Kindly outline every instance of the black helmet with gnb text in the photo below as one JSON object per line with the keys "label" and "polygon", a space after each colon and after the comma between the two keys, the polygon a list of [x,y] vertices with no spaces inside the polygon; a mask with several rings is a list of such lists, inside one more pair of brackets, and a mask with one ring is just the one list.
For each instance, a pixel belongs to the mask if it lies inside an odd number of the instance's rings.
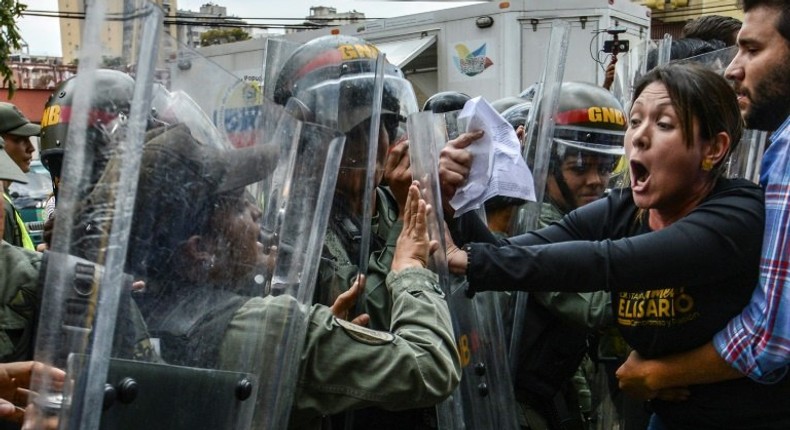
{"label": "black helmet with gnb text", "polygon": [[[296,49],[284,64],[276,83],[273,97],[275,102],[284,106],[292,112],[298,112],[304,119],[334,128],[346,133],[371,117],[376,62],[379,52],[376,46],[358,37],[346,36],[324,36],[310,41]],[[401,124],[409,114],[417,111],[417,104],[413,89],[400,70],[387,62],[384,66],[384,83],[382,103],[382,124],[390,135],[390,141],[394,140],[402,129]]]}
{"label": "black helmet with gnb text", "polygon": [[[134,88],[134,78],[123,72],[106,69],[96,70],[92,86],[93,95],[90,104],[85,140],[87,146],[85,154],[95,158],[99,165],[104,165],[99,161],[108,159],[111,150],[110,131],[119,119],[124,120],[128,116]],[[42,118],[42,129],[40,141],[40,154],[42,163],[50,172],[56,192],[59,183],[64,150],[67,145],[67,137],[70,123],[72,119],[72,108],[77,81],[76,77],[71,77],[60,84],[47,100]],[[93,165],[92,160],[87,160],[86,165]],[[95,170],[100,173],[103,169],[99,168]],[[93,178],[93,182],[99,178]]]}
{"label": "black helmet with gnb text", "polygon": [[557,113],[555,117],[554,142],[557,153],[561,156],[561,151],[574,149],[584,151],[617,156],[624,155],[624,137],[626,126],[626,117],[622,107],[616,98],[607,90],[597,85],[580,82],[566,82],[562,84]]}
{"label": "black helmet with gnb text", "polygon": [[555,123],[549,167],[549,173],[555,179],[565,202],[554,201],[565,210],[572,210],[577,206],[574,198],[567,184],[563,171],[563,165],[569,158],[574,160],[573,172],[584,172],[591,168],[596,169],[599,176],[608,178],[614,171],[624,151],[624,138],[626,126],[626,116],[618,100],[608,91],[600,86],[581,82],[564,82],[561,87],[557,112],[554,117]]}

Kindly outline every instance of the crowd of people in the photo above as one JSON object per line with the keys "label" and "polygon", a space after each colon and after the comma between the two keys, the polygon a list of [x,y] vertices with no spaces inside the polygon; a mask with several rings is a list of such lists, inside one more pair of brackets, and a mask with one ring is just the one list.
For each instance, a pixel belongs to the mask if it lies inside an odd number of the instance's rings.
{"label": "crowd of people", "polygon": [[[431,202],[425,178],[412,177],[410,152],[427,143],[411,140],[406,119],[420,110],[410,82],[390,63],[380,67],[378,48],[356,36],[323,36],[297,47],[280,66],[269,107],[261,108],[259,124],[285,126],[289,133],[264,133],[263,144],[240,148],[216,140],[209,118],[160,85],[143,124],[139,167],[134,167],[134,204],[123,201],[131,158],[122,145],[131,138],[135,78],[118,70],[96,70],[84,146],[70,145],[67,121],[41,129],[10,103],[0,103],[0,210],[0,274],[0,420],[12,428],[72,428],[86,413],[78,393],[90,384],[81,379],[79,354],[107,352],[110,370],[120,361],[205,371],[220,381],[224,375],[253,375],[257,399],[250,408],[238,378],[234,379],[238,410],[213,412],[218,423],[254,422],[299,429],[443,429],[442,404],[450,403],[468,369],[449,290],[438,264],[445,261],[454,279],[462,279],[468,297],[496,292],[507,337],[518,322],[525,328],[510,346],[518,359],[511,365],[513,405],[502,405],[524,429],[790,429],[790,293],[786,293],[790,189],[790,4],[783,0],[743,0],[744,21],[709,16],[690,22],[672,52],[675,60],[735,44],[739,50],[722,76],[699,63],[680,61],[652,67],[634,83],[628,112],[609,90],[616,60],[611,61],[603,87],[583,82],[562,82],[550,140],[534,144],[550,147],[545,191],[534,230],[514,231],[514,219],[524,199],[494,195],[481,211],[456,215],[450,200],[469,180],[480,130],[450,130],[434,166],[442,196]],[[44,253],[37,252],[6,190],[11,182],[25,183],[34,150],[32,136],[41,136],[41,158],[68,203],[51,214]],[[728,162],[740,143],[745,128],[772,132],[762,163],[759,184],[727,176]],[[526,132],[543,102],[529,94],[495,100],[491,104],[513,127],[520,144],[530,143]],[[123,245],[117,304],[82,285],[105,281],[98,268],[114,260],[118,242]],[[439,115],[460,110],[472,96],[447,90],[428,99],[421,108]],[[45,108],[78,112],[76,77],[55,89]],[[193,419],[155,414],[161,425],[209,425],[203,409]],[[73,393],[59,413],[46,412],[42,393]],[[515,319],[516,292],[529,292],[523,322]],[[431,237],[436,212],[443,219],[446,237]],[[61,298],[60,270],[74,283]],[[528,164],[536,163],[535,145],[522,149]],[[98,321],[112,308],[109,331]]]}

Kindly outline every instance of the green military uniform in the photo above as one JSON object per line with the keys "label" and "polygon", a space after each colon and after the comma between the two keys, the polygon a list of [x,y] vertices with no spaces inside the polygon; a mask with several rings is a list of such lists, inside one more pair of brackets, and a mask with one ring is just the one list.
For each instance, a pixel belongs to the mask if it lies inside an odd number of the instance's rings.
{"label": "green military uniform", "polygon": [[[320,428],[322,416],[369,406],[395,410],[432,406],[447,397],[458,384],[460,377],[460,363],[454,343],[449,311],[435,274],[425,269],[414,268],[388,274],[385,283],[392,305],[391,333],[370,330],[336,319],[328,307],[315,305],[310,309],[306,340],[300,356],[298,385],[289,428],[304,429]],[[283,319],[293,316],[292,310],[297,304],[291,296],[253,298],[242,305],[230,322],[221,347],[220,356],[221,368],[242,369],[247,363],[237,363],[245,349],[267,343],[267,337],[278,335],[252,327],[267,327],[261,323],[272,317],[271,312],[281,314]]]}
{"label": "green military uniform", "polygon": [[[538,292],[530,293],[529,297],[553,312],[566,322],[587,330],[599,330],[613,325],[613,319],[610,294],[604,291],[585,293]],[[543,228],[561,219],[565,214],[552,203],[544,202],[541,206],[541,212],[539,218],[539,228]]]}
{"label": "green military uniform", "polygon": [[[587,330],[599,330],[613,325],[610,293],[603,291],[596,292],[582,293],[543,292],[530,293],[530,299],[534,299],[543,306],[559,316],[565,322]],[[539,228],[543,228],[561,219],[565,214],[554,205],[545,201],[541,206],[541,211],[539,219]]]}
{"label": "green military uniform", "polygon": [[[574,327],[579,333],[594,332],[612,326],[613,322],[610,293],[605,291],[583,293],[551,292],[534,292],[529,294],[529,300],[533,301],[539,305],[565,326]],[[565,400],[569,415],[576,416],[572,409],[579,408],[583,414],[588,415],[592,412],[592,402],[590,388],[586,375],[592,366],[588,358],[584,358],[582,365],[578,369],[572,379],[574,392],[567,394]],[[522,393],[517,389],[521,413],[520,418],[522,426],[535,430],[541,430],[550,428],[542,413],[532,407],[530,403]],[[539,220],[539,228],[543,228],[561,219],[565,214],[556,206],[549,202],[542,202]],[[569,354],[569,350],[556,349],[557,354]],[[562,343],[562,338],[555,341]]]}
{"label": "green military uniform", "polygon": [[37,321],[39,306],[41,299],[41,291],[39,287],[39,272],[42,254],[14,246],[4,241],[0,241],[0,272],[3,276],[0,297],[2,301],[2,310],[0,310],[0,361],[5,362],[31,360],[33,355],[33,341],[34,327]]}
{"label": "green military uniform", "polygon": [[[370,317],[369,327],[376,330],[389,330],[391,301],[389,292],[384,284],[392,262],[395,246],[402,227],[402,221],[398,220],[398,207],[387,188],[377,187],[376,212],[371,225],[371,234],[376,236],[378,241],[383,243],[382,249],[374,250],[369,258],[363,312],[368,313]],[[358,262],[351,260],[336,233],[328,229],[325,238],[325,251],[319,268],[317,293],[319,297],[318,302],[331,306],[336,297],[350,288],[358,272]]]}
{"label": "green military uniform", "polygon": [[[3,275],[0,296],[2,300],[2,308],[0,312],[0,362],[24,361],[33,359],[35,326],[38,322],[42,293],[40,278],[42,267],[42,253],[14,246],[2,240],[0,244],[0,271]],[[148,361],[158,361],[146,330],[144,322],[135,305],[126,298],[119,310],[117,326],[124,327],[124,333],[116,333],[114,340],[115,351],[122,357]]]}

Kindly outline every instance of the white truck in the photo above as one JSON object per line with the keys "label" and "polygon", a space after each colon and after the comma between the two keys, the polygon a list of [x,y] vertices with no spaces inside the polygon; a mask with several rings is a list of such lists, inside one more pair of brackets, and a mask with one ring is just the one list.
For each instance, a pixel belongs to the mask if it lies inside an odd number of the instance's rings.
{"label": "white truck", "polygon": [[[375,43],[387,56],[390,62],[400,67],[413,84],[420,103],[436,92],[450,90],[465,92],[471,96],[481,95],[490,101],[519,94],[523,89],[538,81],[544,68],[552,22],[559,19],[570,23],[571,31],[565,70],[565,80],[580,80],[599,84],[603,81],[605,65],[594,60],[605,61],[604,42],[613,38],[605,30],[616,27],[626,31],[618,35],[620,40],[630,41],[632,46],[639,40],[648,38],[650,33],[650,9],[628,0],[513,0],[474,4],[436,11],[288,34],[281,37],[294,42],[305,42],[319,36],[330,34],[356,35]],[[260,79],[265,39],[256,39],[238,43],[201,48],[199,52],[242,79]],[[408,11],[408,2],[403,2],[404,13]]]}

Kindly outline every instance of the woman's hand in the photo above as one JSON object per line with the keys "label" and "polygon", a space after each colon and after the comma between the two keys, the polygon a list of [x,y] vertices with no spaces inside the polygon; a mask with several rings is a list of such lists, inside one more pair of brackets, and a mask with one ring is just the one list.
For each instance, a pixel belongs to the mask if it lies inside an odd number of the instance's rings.
{"label": "woman's hand", "polygon": [[427,227],[427,215],[429,208],[424,199],[420,198],[419,183],[415,180],[409,188],[405,206],[403,212],[403,227],[398,238],[391,267],[392,271],[397,272],[410,267],[427,267],[428,258],[430,254],[438,248],[438,241],[430,240]]}
{"label": "woman's hand", "polygon": [[447,247],[446,254],[446,259],[450,272],[455,274],[464,275],[466,272],[468,261],[468,257],[466,252],[458,247],[454,242],[452,237],[449,231],[449,227],[445,223],[445,242]]}

